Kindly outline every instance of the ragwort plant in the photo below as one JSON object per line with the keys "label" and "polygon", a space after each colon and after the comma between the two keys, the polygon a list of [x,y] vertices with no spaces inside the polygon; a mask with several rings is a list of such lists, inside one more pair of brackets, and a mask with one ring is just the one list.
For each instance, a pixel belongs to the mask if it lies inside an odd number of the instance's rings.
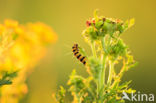
{"label": "ragwort plant", "polygon": [[[84,38],[87,42],[91,48],[92,52],[91,56],[86,55],[85,51],[82,48],[78,46],[79,52],[84,55],[85,59],[86,57],[86,62],[85,66],[89,75],[87,78],[85,78],[79,75],[78,76],[75,70],[73,70],[73,71],[68,82],[69,87],[70,86],[69,90],[71,93],[73,97],[73,103],[122,103],[126,102],[122,99],[122,92],[126,92],[129,93],[134,92],[136,91],[128,87],[131,81],[125,82],[126,83],[121,82],[121,79],[125,73],[125,72],[136,65],[136,63],[133,58],[128,47],[123,41],[120,37],[123,32],[124,32],[134,24],[134,19],[128,20],[125,22],[121,20],[118,19],[106,18],[102,16],[97,16],[97,11],[95,11],[94,14],[94,18],[91,19],[86,22],[87,26],[87,27],[83,32],[82,34]],[[56,100],[60,103],[68,103],[64,100],[66,91],[62,86],[56,95],[55,94]],[[120,64],[118,63],[122,64],[122,67],[118,73],[114,65]],[[109,72],[108,77],[106,77],[106,68]]]}
{"label": "ragwort plant", "polygon": [[51,27],[45,24],[40,22],[32,23],[31,22],[24,24],[20,24],[16,21],[14,20],[10,20],[6,19],[5,21],[4,19],[4,23],[0,23],[0,103],[19,103],[27,93],[28,89],[26,81],[28,77],[35,68],[35,67],[39,62],[45,55],[47,51],[47,46],[51,44],[56,42],[57,38],[56,34]]}

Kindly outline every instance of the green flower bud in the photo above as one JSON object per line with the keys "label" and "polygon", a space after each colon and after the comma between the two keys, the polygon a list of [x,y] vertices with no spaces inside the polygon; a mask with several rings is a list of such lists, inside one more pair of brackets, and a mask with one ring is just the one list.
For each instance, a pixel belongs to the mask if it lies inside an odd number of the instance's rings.
{"label": "green flower bud", "polygon": [[93,26],[91,26],[87,28],[87,33],[90,37],[92,41],[97,40],[98,36],[97,37],[97,32]]}
{"label": "green flower bud", "polygon": [[113,60],[114,58],[114,60],[118,58],[116,57],[122,56],[126,56],[127,50],[128,47],[126,46],[122,40],[119,40],[117,43],[110,47],[109,55],[110,54],[112,58]]}
{"label": "green flower bud", "polygon": [[103,24],[103,20],[101,20],[95,23],[95,28],[99,30]]}

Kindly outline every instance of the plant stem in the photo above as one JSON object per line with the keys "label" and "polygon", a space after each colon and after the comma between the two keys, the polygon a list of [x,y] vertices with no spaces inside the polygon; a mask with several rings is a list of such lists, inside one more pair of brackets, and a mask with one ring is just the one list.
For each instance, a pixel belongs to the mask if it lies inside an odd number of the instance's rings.
{"label": "plant stem", "polygon": [[92,42],[91,45],[92,52],[94,57],[97,58],[95,47],[95,42]]}
{"label": "plant stem", "polygon": [[[98,84],[98,96],[102,95],[100,94],[103,93],[103,89],[105,84],[105,76],[106,64],[107,54],[106,56],[105,42],[103,37],[101,40],[102,47],[102,51],[101,62],[102,63],[101,67],[101,71],[99,75]],[[102,101],[100,100],[98,100],[98,103],[102,103]]]}
{"label": "plant stem", "polygon": [[104,55],[103,58],[103,63],[101,75],[101,86],[102,88],[105,84],[105,76],[106,66],[106,62],[107,56]]}
{"label": "plant stem", "polygon": [[[98,79],[99,84],[98,88],[99,88],[98,92],[98,96],[102,97],[100,96],[102,95],[104,91],[105,81],[105,77],[106,67],[106,63],[107,57],[108,56],[104,55],[102,57],[102,64],[101,71],[99,77],[99,81]],[[104,102],[100,99],[99,98],[98,103],[102,103]]]}
{"label": "plant stem", "polygon": [[104,36],[101,40],[102,47],[105,54],[106,54],[107,50],[106,52],[105,40]]}
{"label": "plant stem", "polygon": [[[103,52],[102,56],[103,54],[102,59],[102,65],[103,63],[102,67],[101,78],[101,83],[103,87],[105,84],[105,77],[106,65],[106,61],[107,57],[106,52],[105,42],[105,38],[102,38],[101,41],[102,46],[103,50],[102,54]],[[105,53],[105,54],[104,55],[104,53]]]}
{"label": "plant stem", "polygon": [[[91,42],[91,46],[92,52],[94,58],[97,58],[95,47],[95,42]],[[95,81],[97,82],[97,97],[99,95],[100,87],[100,81],[99,80]]]}
{"label": "plant stem", "polygon": [[109,65],[109,71],[108,82],[107,80],[108,85],[111,85],[112,79],[114,68],[114,64],[111,60],[109,63],[110,67]]}

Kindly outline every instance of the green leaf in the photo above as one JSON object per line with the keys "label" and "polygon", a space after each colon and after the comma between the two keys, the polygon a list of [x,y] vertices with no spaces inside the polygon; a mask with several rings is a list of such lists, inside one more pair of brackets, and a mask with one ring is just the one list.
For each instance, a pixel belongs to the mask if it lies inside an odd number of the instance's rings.
{"label": "green leaf", "polygon": [[10,73],[6,72],[5,72],[1,79],[0,80],[0,86],[12,84],[12,79],[16,77],[17,75],[17,71],[13,72]]}

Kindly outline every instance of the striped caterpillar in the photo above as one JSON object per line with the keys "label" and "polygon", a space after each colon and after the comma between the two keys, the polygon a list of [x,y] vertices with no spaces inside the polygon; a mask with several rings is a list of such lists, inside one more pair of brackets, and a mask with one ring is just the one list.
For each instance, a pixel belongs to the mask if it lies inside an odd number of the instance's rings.
{"label": "striped caterpillar", "polygon": [[82,63],[85,65],[86,63],[86,57],[81,55],[79,52],[78,44],[74,44],[72,48],[72,51],[77,59]]}

